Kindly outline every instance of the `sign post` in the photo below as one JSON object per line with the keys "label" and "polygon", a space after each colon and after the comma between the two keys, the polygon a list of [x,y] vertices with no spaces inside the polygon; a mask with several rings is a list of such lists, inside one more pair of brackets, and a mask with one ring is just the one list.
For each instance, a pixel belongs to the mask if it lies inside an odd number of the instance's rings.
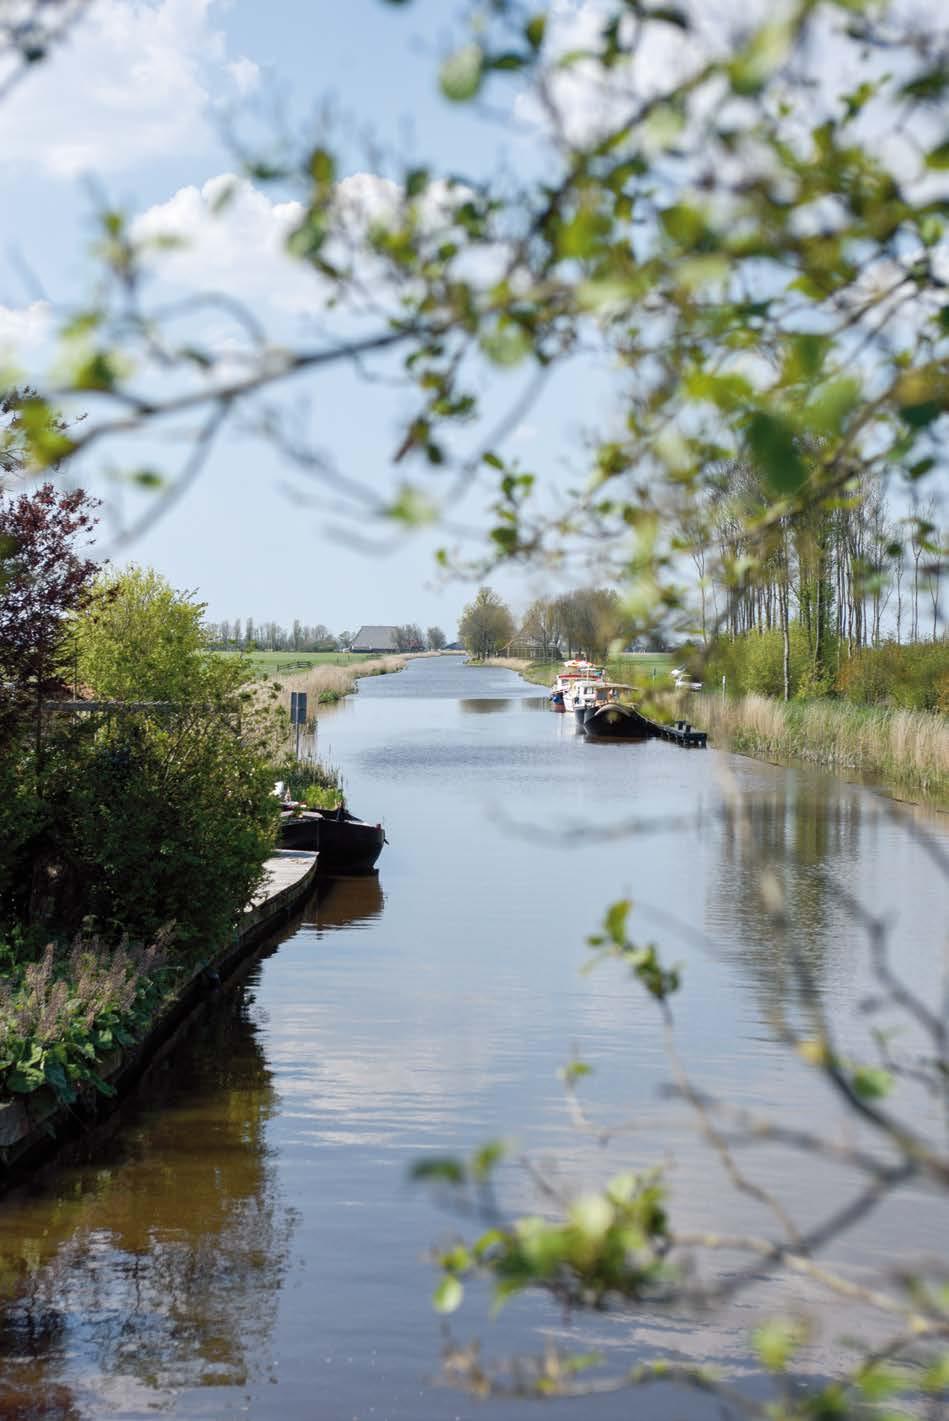
{"label": "sign post", "polygon": [[291,723],[295,728],[296,732],[295,751],[296,757],[299,761],[301,726],[306,725],[307,715],[307,692],[291,691],[290,717]]}

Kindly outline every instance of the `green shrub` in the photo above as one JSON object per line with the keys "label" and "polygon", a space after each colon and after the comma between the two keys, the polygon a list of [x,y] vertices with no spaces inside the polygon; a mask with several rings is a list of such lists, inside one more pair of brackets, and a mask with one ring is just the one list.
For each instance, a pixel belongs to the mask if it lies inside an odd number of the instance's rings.
{"label": "green shrub", "polygon": [[945,642],[899,645],[891,640],[877,647],[860,649],[841,665],[836,684],[837,693],[852,703],[886,705],[907,709],[949,711],[949,647]]}
{"label": "green shrub", "polygon": [[[780,629],[762,632],[751,632],[735,638],[721,638],[714,643],[706,665],[705,682],[712,687],[719,687],[723,673],[726,677],[726,689],[729,695],[759,694],[783,699],[784,691],[783,656],[783,637]],[[826,694],[828,686],[826,674],[815,668],[805,629],[796,623],[790,626],[790,690],[792,695]]]}
{"label": "green shrub", "polygon": [[48,746],[43,792],[50,815],[44,842],[49,859],[59,867],[55,890],[49,906],[49,930],[71,935],[87,917],[106,938],[150,941],[167,923],[175,923],[178,949],[200,957],[216,949],[260,881],[262,862],[273,849],[278,811],[270,770],[227,720],[205,714],[181,719],[154,719],[129,715],[103,725],[70,726]]}
{"label": "green shrub", "polygon": [[341,803],[342,793],[339,787],[334,785],[324,786],[313,784],[304,789],[303,801],[308,809],[334,809]]}
{"label": "green shrub", "polygon": [[[328,793],[330,804],[338,803],[342,796],[341,780],[337,769],[312,759],[298,761],[291,757],[272,765],[269,772],[273,782],[282,781],[286,787],[290,799],[309,804],[307,796],[309,791],[314,790]],[[315,804],[310,807],[323,807]]]}

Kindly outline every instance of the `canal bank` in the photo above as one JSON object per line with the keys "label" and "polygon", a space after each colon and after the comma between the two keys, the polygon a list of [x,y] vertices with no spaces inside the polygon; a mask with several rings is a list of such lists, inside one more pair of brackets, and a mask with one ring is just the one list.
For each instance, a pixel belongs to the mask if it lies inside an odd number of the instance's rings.
{"label": "canal bank", "polygon": [[76,1099],[65,1103],[48,1085],[26,1094],[0,1099],[0,1191],[13,1185],[69,1141],[97,1127],[139,1083],[144,1074],[173,1049],[211,998],[245,969],[246,962],[315,890],[319,854],[304,851],[278,850],[264,863],[264,879],[236,923],[232,939],[197,968],[176,994],[167,1001],[142,1038],[130,1045],[119,1045],[96,1063],[100,1086],[87,1089]]}

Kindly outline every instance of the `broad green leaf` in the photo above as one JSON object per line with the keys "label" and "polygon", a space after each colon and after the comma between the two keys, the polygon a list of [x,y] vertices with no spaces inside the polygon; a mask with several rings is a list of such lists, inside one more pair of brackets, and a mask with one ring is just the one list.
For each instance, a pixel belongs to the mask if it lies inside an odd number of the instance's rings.
{"label": "broad green leaf", "polygon": [[793,493],[799,489],[807,477],[807,471],[796,446],[794,430],[785,418],[757,410],[748,422],[748,441],[751,452],[769,486],[777,493]]}
{"label": "broad green leaf", "polygon": [[466,102],[476,96],[480,89],[483,81],[485,60],[484,52],[479,45],[472,43],[461,48],[445,60],[440,70],[439,81],[442,94],[452,102]]}
{"label": "broad green leaf", "polygon": [[538,50],[542,45],[546,29],[546,15],[539,12],[531,17],[526,23],[524,33],[528,42],[534,50]]}

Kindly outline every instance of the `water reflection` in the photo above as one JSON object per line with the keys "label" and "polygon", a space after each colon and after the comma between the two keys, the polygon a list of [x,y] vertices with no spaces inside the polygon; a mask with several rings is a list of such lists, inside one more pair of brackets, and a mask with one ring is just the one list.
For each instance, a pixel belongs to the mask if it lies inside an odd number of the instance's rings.
{"label": "water reflection", "polygon": [[[724,953],[737,963],[754,987],[766,1014],[772,1016],[796,991],[798,983],[793,961],[802,962],[814,987],[823,992],[838,976],[855,948],[852,932],[841,931],[842,903],[835,884],[844,886],[870,827],[868,819],[880,816],[859,793],[833,782],[809,781],[791,770],[766,790],[743,802],[741,813],[724,821],[718,835],[720,870],[709,877],[709,910],[713,921],[731,924],[731,931],[723,935]],[[781,923],[768,919],[768,931],[762,932],[764,909],[763,886],[765,873],[779,884],[786,905]]]}
{"label": "water reflection", "polygon": [[304,916],[304,921],[317,929],[317,935],[344,927],[363,927],[381,915],[385,901],[378,875],[374,873],[363,876],[330,880],[325,891],[312,904]]}
{"label": "water reflection", "polygon": [[[221,1004],[153,1090],[148,1118],[125,1130],[94,1163],[56,1171],[50,1187],[6,1197],[0,1217],[0,1340],[4,1374],[0,1415],[72,1416],[66,1383],[80,1358],[81,1371],[95,1373],[106,1393],[121,1401],[117,1408],[147,1407],[172,1390],[187,1386],[244,1385],[252,1374],[268,1367],[276,1299],[285,1275],[295,1215],[281,1200],[265,1139],[265,1126],[275,1112],[275,1092],[249,1011],[254,995],[241,988]],[[33,1396],[35,1411],[24,1410],[19,1399]]]}
{"label": "water reflection", "polygon": [[463,714],[483,715],[509,711],[512,705],[512,700],[504,698],[467,698],[459,701],[458,706]]}

